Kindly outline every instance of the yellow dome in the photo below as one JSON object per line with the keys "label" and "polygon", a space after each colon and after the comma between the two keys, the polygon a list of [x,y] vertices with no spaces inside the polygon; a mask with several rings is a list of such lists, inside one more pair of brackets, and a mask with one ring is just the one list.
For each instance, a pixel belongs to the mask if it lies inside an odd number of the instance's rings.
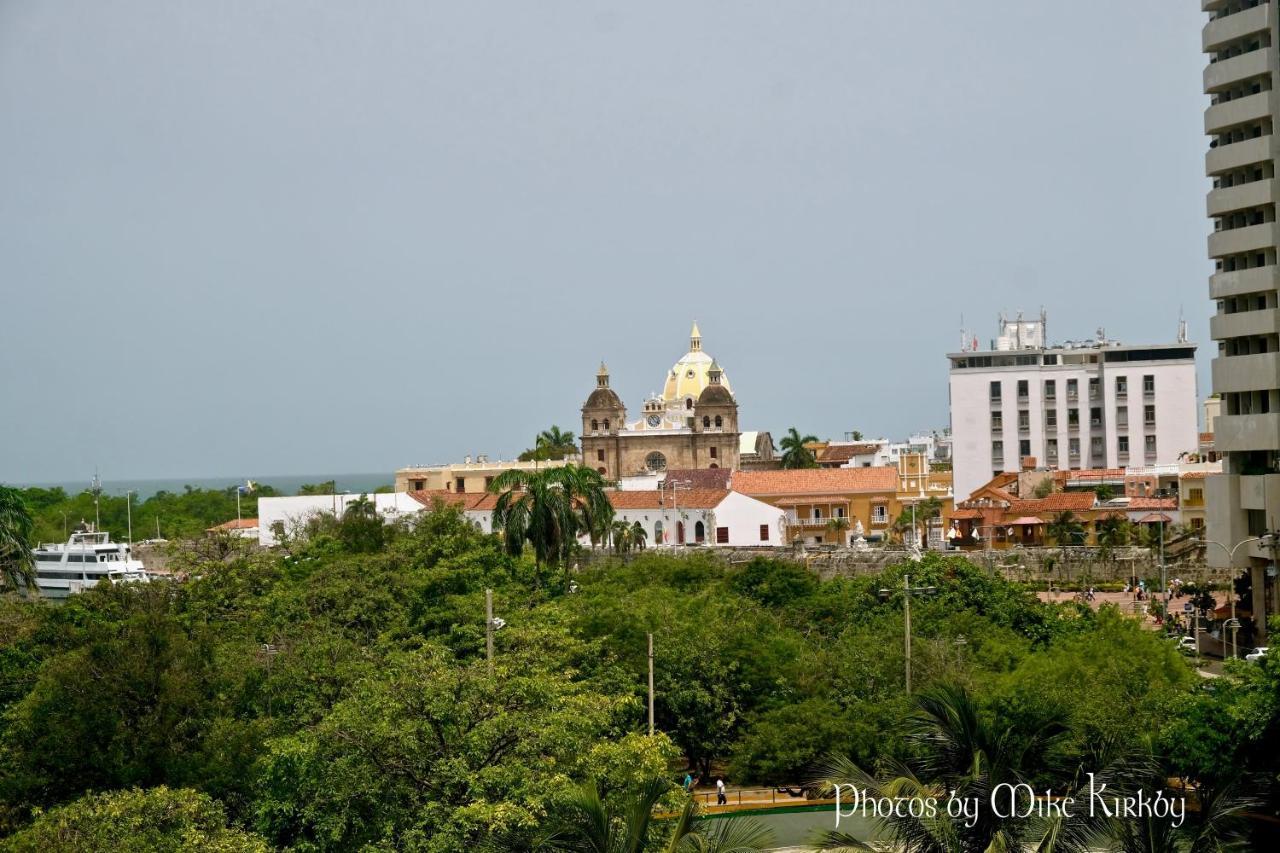
{"label": "yellow dome", "polygon": [[[713,357],[702,351],[700,334],[695,321],[691,334],[690,349],[672,368],[668,373],[664,384],[662,397],[664,401],[669,404],[691,400],[696,403],[703,390],[710,384],[708,373],[713,363]],[[721,371],[720,384],[731,392],[732,390],[728,377]]]}

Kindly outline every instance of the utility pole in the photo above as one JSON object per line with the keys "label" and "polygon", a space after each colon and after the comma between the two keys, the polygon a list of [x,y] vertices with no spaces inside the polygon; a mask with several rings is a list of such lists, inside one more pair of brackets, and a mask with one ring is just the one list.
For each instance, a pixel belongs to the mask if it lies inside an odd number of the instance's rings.
{"label": "utility pole", "polygon": [[[912,676],[912,656],[910,603],[912,596],[917,594],[930,595],[937,591],[935,586],[911,587],[908,575],[904,575],[902,590],[904,594],[904,641],[905,663],[905,685],[907,693],[911,694]],[[881,589],[877,592],[881,600],[887,600],[893,592],[888,589]]]}
{"label": "utility pole", "polygon": [[[912,679],[910,606],[911,592],[908,575],[904,575],[904,624],[905,646],[905,685],[907,694],[910,695],[912,690],[911,683]],[[914,503],[913,505],[913,536],[914,534]]]}
{"label": "utility pole", "polygon": [[653,737],[655,728],[654,721],[655,716],[654,685],[654,667],[653,634],[649,632],[648,637],[648,720],[649,736]]}
{"label": "utility pole", "polygon": [[486,657],[488,664],[489,674],[493,675],[493,658],[494,654],[493,639],[493,630],[494,626],[493,619],[492,589],[487,588],[485,592],[486,608]]}
{"label": "utility pole", "polygon": [[127,536],[129,548],[129,553],[132,554],[132,526],[131,513],[132,495],[136,490],[126,490],[127,508],[127,528],[128,534]]}

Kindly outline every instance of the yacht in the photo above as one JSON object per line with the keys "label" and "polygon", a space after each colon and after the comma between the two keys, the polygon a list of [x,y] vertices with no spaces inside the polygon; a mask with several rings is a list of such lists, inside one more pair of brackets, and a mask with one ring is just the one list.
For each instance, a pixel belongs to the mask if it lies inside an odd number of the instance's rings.
{"label": "yacht", "polygon": [[114,582],[147,582],[149,578],[141,561],[133,559],[128,545],[111,541],[108,533],[95,531],[90,527],[72,533],[66,544],[42,544],[33,551],[39,592],[42,597],[60,599],[92,587],[105,579]]}

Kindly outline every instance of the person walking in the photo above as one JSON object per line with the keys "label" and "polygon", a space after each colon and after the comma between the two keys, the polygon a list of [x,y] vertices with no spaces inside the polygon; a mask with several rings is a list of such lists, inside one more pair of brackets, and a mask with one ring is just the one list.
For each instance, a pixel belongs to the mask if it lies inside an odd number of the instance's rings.
{"label": "person walking", "polygon": [[726,788],[722,778],[717,778],[716,782],[717,798],[717,805],[726,805],[727,803]]}
{"label": "person walking", "polygon": [[689,772],[687,772],[684,781],[684,790],[687,792],[691,791],[693,787],[693,778]]}

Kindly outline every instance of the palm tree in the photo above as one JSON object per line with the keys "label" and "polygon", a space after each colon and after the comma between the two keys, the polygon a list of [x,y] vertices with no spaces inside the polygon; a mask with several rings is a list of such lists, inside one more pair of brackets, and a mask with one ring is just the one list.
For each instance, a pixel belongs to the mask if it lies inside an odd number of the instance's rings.
{"label": "palm tree", "polygon": [[598,536],[611,525],[613,509],[605,490],[607,483],[597,472],[585,466],[569,465],[533,471],[510,469],[494,478],[489,490],[499,495],[493,514],[493,527],[502,529],[505,547],[513,555],[521,555],[526,542],[532,545],[539,577],[544,566],[558,563],[566,572],[579,535],[594,530]]}
{"label": "palm tree", "polygon": [[562,431],[557,425],[553,425],[548,429],[543,431],[537,436],[535,447],[547,451],[547,458],[561,458],[577,451],[577,439],[572,431]]}
{"label": "palm tree", "polygon": [[1066,510],[1055,515],[1046,527],[1046,535],[1059,546],[1074,544],[1080,544],[1084,536],[1084,527],[1071,510]]}
{"label": "palm tree", "polygon": [[848,517],[836,516],[829,519],[826,525],[826,529],[836,543],[843,544],[845,539],[844,534],[850,527]]}
{"label": "palm tree", "polygon": [[894,532],[905,541],[905,534],[916,529],[924,532],[926,540],[930,520],[940,516],[942,507],[938,497],[929,497],[902,511],[892,526]]}
{"label": "palm tree", "polygon": [[631,527],[632,546],[642,550],[646,547],[647,535],[647,531],[639,521],[634,521]]}
{"label": "palm tree", "polygon": [[1118,515],[1110,515],[1096,522],[1096,537],[1104,559],[1109,556],[1113,548],[1128,544],[1132,531],[1132,526],[1126,517]]}
{"label": "palm tree", "polygon": [[[879,781],[845,757],[829,758],[819,781],[828,791],[836,784],[857,786],[875,797],[937,798],[942,803],[953,790],[958,798],[978,798],[981,804],[976,819],[953,819],[940,808],[936,816],[887,818],[881,828],[892,848],[915,853],[939,853],[956,850],[1019,850],[1027,819],[999,819],[986,805],[997,784],[1018,784],[1041,767],[1033,766],[1062,731],[1056,724],[1047,724],[1024,741],[1010,729],[993,727],[979,712],[976,701],[959,685],[941,684],[924,689],[915,697],[918,709],[910,721],[909,737],[916,747],[911,763],[892,765],[891,775]],[[852,845],[853,839],[829,832],[823,841],[830,846]]]}
{"label": "palm tree", "polygon": [[32,552],[34,545],[34,521],[20,491],[0,485],[0,590],[24,588],[29,595],[37,595],[35,564]]}
{"label": "palm tree", "polygon": [[671,786],[664,779],[652,779],[640,791],[615,805],[606,804],[597,788],[589,785],[578,788],[567,798],[566,811],[554,833],[539,845],[539,849],[569,853],[695,853],[753,853],[767,849],[772,840],[770,831],[754,820],[740,817],[697,821],[697,806],[692,800],[687,801],[679,814],[659,831],[654,831],[654,811]]}
{"label": "palm tree", "polygon": [[577,513],[579,530],[589,537],[593,547],[603,541],[609,533],[614,517],[614,509],[605,490],[613,484],[605,480],[599,472],[587,466],[567,465],[559,469],[558,477],[574,498],[574,505]]}
{"label": "palm tree", "polygon": [[815,436],[807,435],[801,436],[795,427],[791,427],[786,435],[782,437],[779,443],[782,450],[782,467],[787,469],[808,468],[818,468],[814,452],[804,445],[819,441]]}

